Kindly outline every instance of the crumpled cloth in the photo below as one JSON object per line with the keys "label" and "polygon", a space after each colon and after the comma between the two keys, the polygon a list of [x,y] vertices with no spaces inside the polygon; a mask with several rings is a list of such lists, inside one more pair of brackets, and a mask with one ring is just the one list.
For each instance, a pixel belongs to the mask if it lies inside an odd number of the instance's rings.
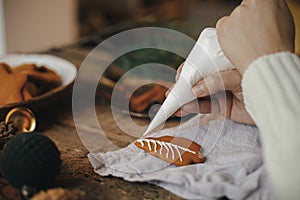
{"label": "crumpled cloth", "polygon": [[154,134],[150,137],[157,137],[165,135],[174,135],[187,138],[201,145],[204,150],[203,154],[207,157],[205,163],[189,165],[189,166],[178,167],[168,163],[148,154],[144,151],[138,148],[132,143],[125,148],[116,151],[104,153],[99,152],[91,153],[88,156],[90,161],[94,168],[95,172],[102,176],[106,176],[110,175],[123,178],[128,181],[147,182],[156,184],[185,199],[217,199],[225,196],[230,199],[273,199],[275,198],[271,189],[266,171],[263,164],[262,149],[259,132],[256,127],[237,123],[227,119],[221,119],[213,121],[204,126],[198,125],[204,115],[198,115],[178,127],[165,129]]}

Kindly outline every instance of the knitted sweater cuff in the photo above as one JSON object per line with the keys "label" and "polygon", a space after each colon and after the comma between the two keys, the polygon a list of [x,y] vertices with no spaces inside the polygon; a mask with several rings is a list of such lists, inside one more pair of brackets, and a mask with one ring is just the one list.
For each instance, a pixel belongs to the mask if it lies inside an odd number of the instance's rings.
{"label": "knitted sweater cuff", "polygon": [[282,116],[282,118],[287,117],[286,119],[290,119],[290,117],[295,117],[300,115],[300,61],[299,57],[294,54],[287,52],[281,52],[263,56],[253,61],[245,72],[243,77],[242,84],[245,105],[248,112],[254,120],[260,129],[264,129],[265,124],[278,124],[278,115]]}

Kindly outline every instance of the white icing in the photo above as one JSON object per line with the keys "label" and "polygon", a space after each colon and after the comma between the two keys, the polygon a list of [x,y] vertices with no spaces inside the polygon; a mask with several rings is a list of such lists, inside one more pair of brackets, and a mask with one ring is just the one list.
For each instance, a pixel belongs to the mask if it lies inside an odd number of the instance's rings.
{"label": "white icing", "polygon": [[160,156],[162,153],[162,149],[163,147],[161,142],[160,141],[156,141],[158,142],[159,145],[160,143]]}
{"label": "white icing", "polygon": [[175,153],[173,149],[174,148],[175,148],[178,155],[179,155],[179,159],[182,163],[182,156],[180,152],[180,150],[184,150],[182,151],[187,152],[194,154],[196,154],[196,152],[184,147],[174,144],[167,142],[160,141],[152,139],[140,139],[136,141],[141,144],[142,148],[144,146],[144,142],[146,142],[148,143],[148,147],[149,151],[152,151],[151,142],[154,144],[154,148],[153,146],[154,152],[157,152],[157,144],[159,144],[160,148],[159,154],[162,155],[162,152],[163,146],[166,150],[166,158],[170,157],[169,156],[169,151],[171,151],[172,155],[172,160],[175,160]]}
{"label": "white icing", "polygon": [[148,149],[151,151],[152,150],[150,142],[152,141],[150,140],[146,141],[148,142]]}
{"label": "white icing", "polygon": [[154,145],[154,152],[157,152],[157,143],[153,141]]}
{"label": "white icing", "polygon": [[166,149],[166,158],[168,158],[169,150],[165,142],[162,142],[162,144]]}
{"label": "white icing", "polygon": [[177,145],[175,145],[175,148],[179,156],[180,161],[182,162],[182,159],[181,154]]}
{"label": "white icing", "polygon": [[143,148],[144,145],[143,140],[140,139],[136,141],[139,142]]}
{"label": "white icing", "polygon": [[171,151],[172,155],[172,159],[174,160],[175,158],[174,151],[171,143],[166,143],[169,147]]}

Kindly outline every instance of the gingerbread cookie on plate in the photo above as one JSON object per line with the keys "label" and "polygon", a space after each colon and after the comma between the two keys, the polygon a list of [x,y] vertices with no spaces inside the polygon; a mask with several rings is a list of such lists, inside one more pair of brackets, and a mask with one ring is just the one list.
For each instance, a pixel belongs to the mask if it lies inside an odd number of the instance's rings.
{"label": "gingerbread cookie on plate", "polygon": [[11,69],[8,65],[4,63],[0,63],[0,82],[1,80],[0,87],[0,105],[3,104],[7,104],[14,103],[22,101],[23,98],[21,93],[22,93],[23,88],[27,80],[27,75],[23,74],[13,73]]}

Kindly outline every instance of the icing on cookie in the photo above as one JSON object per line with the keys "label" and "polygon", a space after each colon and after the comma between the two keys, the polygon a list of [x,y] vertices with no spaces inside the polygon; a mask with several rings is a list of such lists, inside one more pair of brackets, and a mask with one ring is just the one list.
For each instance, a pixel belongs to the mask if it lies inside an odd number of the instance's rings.
{"label": "icing on cookie", "polygon": [[152,139],[139,139],[136,141],[140,143],[142,147],[147,143],[148,147],[149,150],[152,151],[151,142],[154,144],[154,152],[157,152],[157,146],[159,145],[160,147],[159,154],[162,155],[162,149],[165,148],[166,150],[166,158],[170,157],[169,156],[169,152],[171,151],[172,159],[175,160],[175,156],[174,147],[179,157],[180,161],[182,161],[182,157],[180,151],[180,150],[194,154],[196,154],[196,152],[189,149],[181,146],[179,145],[173,144],[169,142],[165,142]]}

